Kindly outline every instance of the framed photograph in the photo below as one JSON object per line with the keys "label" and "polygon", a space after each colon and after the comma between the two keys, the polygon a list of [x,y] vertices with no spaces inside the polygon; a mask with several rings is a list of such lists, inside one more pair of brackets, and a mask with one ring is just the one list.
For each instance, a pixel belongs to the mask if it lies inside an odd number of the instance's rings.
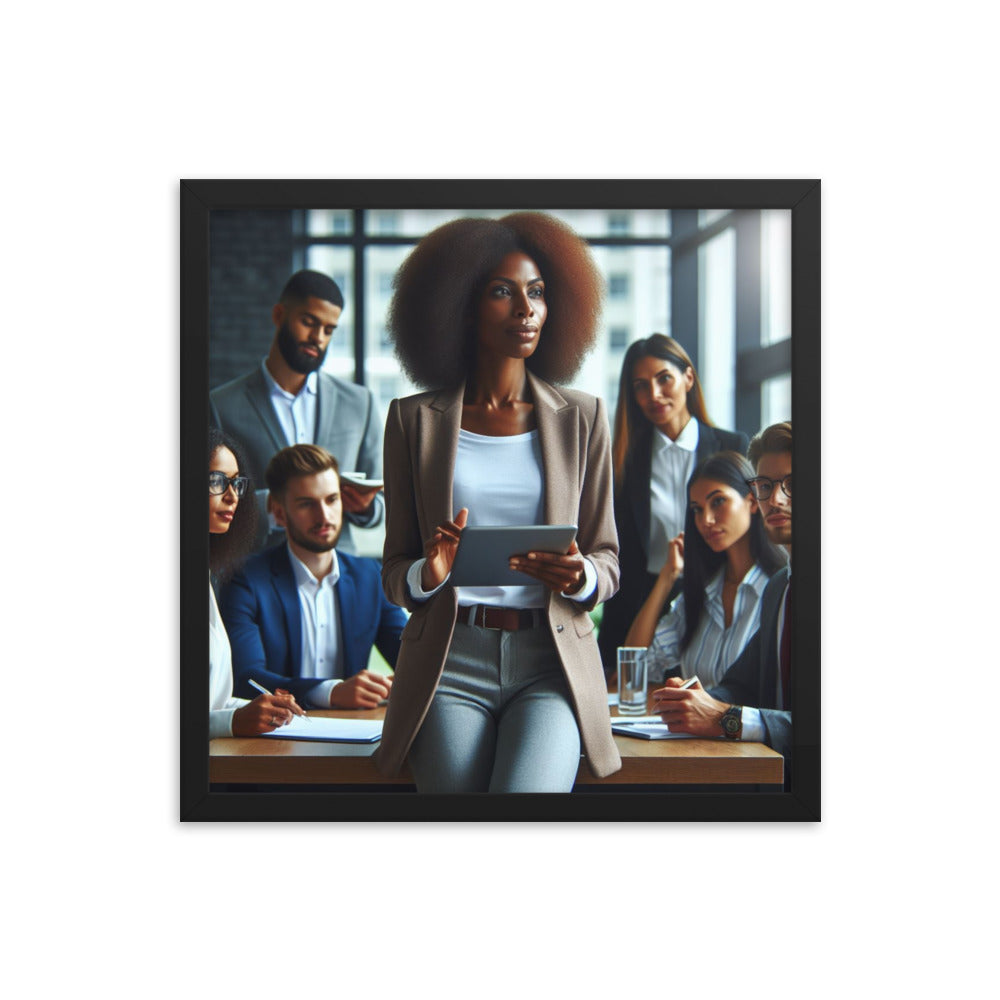
{"label": "framed photograph", "polygon": [[[820,820],[820,182],[816,180],[348,180],[314,181],[183,180],[180,185],[181,535],[181,820],[536,821]],[[206,433],[219,418],[212,393],[261,368],[282,327],[276,307],[289,276],[306,268],[332,278],[344,296],[319,372],[364,389],[380,433],[397,400],[422,391],[395,353],[389,312],[399,270],[422,237],[443,224],[465,217],[497,219],[519,211],[547,213],[588,243],[605,292],[595,343],[565,388],[602,400],[612,438],[626,352],[634,342],[658,332],[681,344],[698,375],[711,424],[750,438],[767,426],[794,419],[798,496],[791,638],[790,733],[785,758],[763,740],[614,738],[622,758],[621,770],[596,778],[583,758],[575,785],[568,793],[446,795],[418,793],[407,766],[390,779],[374,768],[372,744],[209,736],[209,651],[212,605],[204,600],[210,548],[204,527],[203,482]],[[382,559],[385,520],[350,534],[358,558]],[[390,666],[374,651],[368,670],[387,673]],[[599,603],[589,616],[599,637],[603,607]],[[252,488],[263,489],[263,469],[252,468]],[[386,456],[386,490],[394,478]]]}

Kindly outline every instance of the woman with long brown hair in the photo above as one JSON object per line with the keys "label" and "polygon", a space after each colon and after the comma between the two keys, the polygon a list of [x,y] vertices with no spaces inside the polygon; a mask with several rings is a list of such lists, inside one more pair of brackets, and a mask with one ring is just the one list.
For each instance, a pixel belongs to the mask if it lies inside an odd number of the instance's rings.
{"label": "woman with long brown hair", "polygon": [[[616,671],[616,648],[622,644],[637,613],[649,595],[669,555],[671,540],[683,531],[688,503],[687,484],[695,465],[718,451],[730,450],[745,453],[749,441],[744,434],[715,428],[708,416],[701,385],[689,356],[678,340],[656,333],[633,343],[623,356],[612,446],[615,481],[615,517],[619,538],[621,575],[619,593],[605,605],[598,637],[605,673]],[[679,583],[667,598],[679,593]]]}

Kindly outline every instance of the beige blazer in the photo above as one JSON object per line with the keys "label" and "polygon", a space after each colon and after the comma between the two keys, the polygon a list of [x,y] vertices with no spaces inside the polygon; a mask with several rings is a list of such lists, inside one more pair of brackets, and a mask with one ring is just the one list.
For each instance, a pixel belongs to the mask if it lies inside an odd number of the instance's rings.
{"label": "beige blazer", "polygon": [[[386,526],[382,579],[387,598],[413,612],[405,628],[375,764],[387,777],[397,774],[430,706],[446,660],[457,615],[456,589],[446,585],[425,603],[413,602],[405,578],[437,524],[453,519],[452,487],[465,390],[461,388],[430,392],[392,401],[387,418],[384,447]],[[550,591],[547,610],[548,622],[560,657],[579,727],[583,749],[595,777],[605,777],[621,768],[621,759],[611,735],[605,678],[588,611],[614,594],[618,585],[618,544],[613,512],[609,427],[602,400],[575,390],[555,388],[528,373],[544,466],[544,521],[578,524],[577,545],[597,568],[597,591],[585,602],[575,602]]]}

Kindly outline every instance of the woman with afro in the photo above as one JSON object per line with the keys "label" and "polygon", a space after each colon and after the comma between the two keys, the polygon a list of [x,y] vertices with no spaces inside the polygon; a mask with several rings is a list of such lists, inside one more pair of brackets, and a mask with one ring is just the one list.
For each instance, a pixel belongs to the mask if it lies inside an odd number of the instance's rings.
{"label": "woman with afro", "polygon": [[[384,446],[387,515],[382,582],[388,598],[410,610],[377,756],[380,771],[393,776],[407,760],[420,792],[555,792],[572,790],[583,751],[595,776],[604,777],[622,766],[610,729],[605,680],[588,610],[616,592],[618,572],[608,421],[601,400],[555,384],[571,380],[594,340],[604,286],[587,247],[567,226],[545,214],[525,212],[495,220],[465,218],[443,225],[423,238],[397,273],[389,323],[399,361],[411,380],[429,391],[391,402]],[[565,555],[531,551],[511,558],[511,566],[525,575],[521,586],[469,587],[448,585],[461,531],[468,525],[571,524],[577,525],[576,540]]]}

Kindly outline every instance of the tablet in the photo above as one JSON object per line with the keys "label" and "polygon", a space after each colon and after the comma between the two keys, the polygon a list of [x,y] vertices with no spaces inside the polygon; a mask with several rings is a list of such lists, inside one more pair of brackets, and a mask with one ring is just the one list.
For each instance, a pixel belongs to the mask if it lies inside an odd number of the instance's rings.
{"label": "tablet", "polygon": [[511,556],[534,551],[555,552],[565,554],[573,541],[577,530],[575,525],[526,525],[522,526],[471,526],[463,529],[448,583],[454,586],[524,586],[539,582],[527,575],[509,568],[509,560]]}

